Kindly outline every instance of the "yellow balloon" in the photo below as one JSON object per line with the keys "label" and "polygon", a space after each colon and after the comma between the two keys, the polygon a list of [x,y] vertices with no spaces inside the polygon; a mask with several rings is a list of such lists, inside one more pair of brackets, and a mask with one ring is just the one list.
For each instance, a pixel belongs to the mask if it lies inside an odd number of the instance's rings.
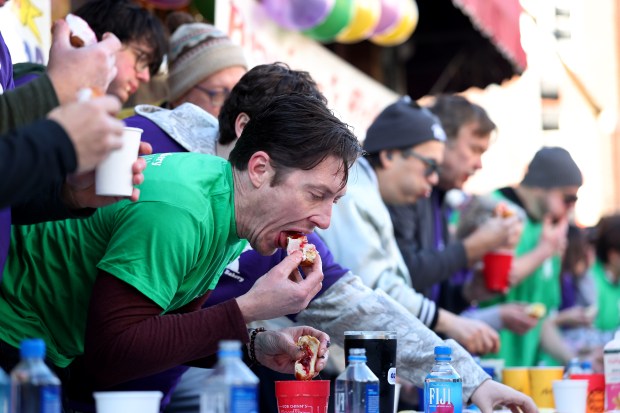
{"label": "yellow balloon", "polygon": [[414,0],[402,0],[404,1],[401,19],[392,30],[384,34],[372,36],[370,41],[380,46],[396,46],[406,41],[412,34],[417,26],[419,15],[417,5]]}
{"label": "yellow balloon", "polygon": [[354,9],[353,16],[349,25],[342,30],[336,37],[336,41],[343,43],[352,43],[364,40],[371,35],[379,21],[381,14],[381,4],[380,0],[354,0]]}

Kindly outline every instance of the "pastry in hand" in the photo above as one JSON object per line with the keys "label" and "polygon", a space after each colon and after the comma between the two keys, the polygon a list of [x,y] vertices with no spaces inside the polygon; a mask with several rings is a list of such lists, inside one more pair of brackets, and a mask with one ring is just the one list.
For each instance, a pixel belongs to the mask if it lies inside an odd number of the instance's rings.
{"label": "pastry in hand", "polygon": [[97,43],[97,39],[95,33],[90,27],[87,22],[80,17],[69,13],[65,18],[65,20],[69,26],[70,30],[71,30],[70,39],[71,44],[75,47],[82,47],[90,45]]}
{"label": "pastry in hand", "polygon": [[297,250],[301,251],[303,255],[301,266],[312,266],[318,254],[318,252],[313,244],[308,243],[308,240],[306,236],[301,234],[289,236],[287,246],[287,254],[289,255],[293,252]]}
{"label": "pastry in hand", "polygon": [[311,380],[315,375],[315,365],[318,355],[320,343],[318,339],[312,336],[306,335],[300,337],[297,344],[301,349],[303,353],[303,356],[295,362],[295,378],[298,380]]}

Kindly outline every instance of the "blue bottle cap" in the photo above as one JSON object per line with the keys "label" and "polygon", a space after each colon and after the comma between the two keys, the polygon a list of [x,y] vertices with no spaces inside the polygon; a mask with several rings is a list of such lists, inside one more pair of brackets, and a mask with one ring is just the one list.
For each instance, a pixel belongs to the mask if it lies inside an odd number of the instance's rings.
{"label": "blue bottle cap", "polygon": [[436,346],[434,350],[434,354],[437,356],[450,356],[451,354],[451,348],[447,346]]}
{"label": "blue bottle cap", "polygon": [[37,338],[32,339],[26,339],[21,341],[20,346],[20,354],[22,358],[44,358],[46,350],[45,343],[43,339]]}
{"label": "blue bottle cap", "polygon": [[367,362],[366,351],[364,348],[352,348],[350,349],[349,350],[349,354],[348,358],[349,362],[352,361],[362,361]]}

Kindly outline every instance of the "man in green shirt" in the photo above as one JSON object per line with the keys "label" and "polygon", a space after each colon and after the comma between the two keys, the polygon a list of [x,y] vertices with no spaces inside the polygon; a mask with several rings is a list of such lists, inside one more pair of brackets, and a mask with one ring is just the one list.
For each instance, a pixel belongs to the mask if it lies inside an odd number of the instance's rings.
{"label": "man in green shirt", "polygon": [[[566,243],[566,236],[568,228],[568,217],[577,199],[577,192],[582,183],[582,175],[578,167],[570,155],[565,149],[557,147],[544,147],[535,154],[521,183],[516,188],[508,187],[499,189],[492,194],[495,198],[500,199],[521,207],[527,214],[520,240],[517,246],[509,280],[511,287],[507,294],[482,303],[483,306],[503,302],[540,303],[546,307],[547,312],[558,308],[561,300],[560,281],[560,257]],[[505,360],[507,366],[532,366],[538,364],[541,322],[527,333],[520,335],[505,329],[500,331],[501,348],[498,355]]]}
{"label": "man in green shirt", "polygon": [[[320,256],[302,278],[297,268],[302,256],[296,252],[260,279],[247,294],[208,309],[200,309],[227,264],[239,255],[248,241],[255,250],[266,256],[286,246],[288,236],[329,226],[332,206],[344,193],[350,166],[362,151],[353,133],[318,100],[302,95],[281,96],[248,123],[229,160],[201,154],[155,154],[146,158],[148,166],[139,203],[125,201],[100,209],[90,218],[14,228],[10,254],[0,294],[0,354],[0,366],[9,371],[15,363],[19,341],[26,337],[43,337],[47,343],[49,360],[56,368],[70,397],[77,386],[102,389],[182,364],[206,365],[221,339],[236,339],[248,343],[247,322],[300,311],[321,288],[322,273]],[[256,358],[263,364],[283,372],[291,372],[298,350],[293,342],[302,334],[318,335],[321,340],[320,356],[326,354],[328,336],[306,326],[282,332],[256,335]],[[322,360],[316,365],[319,371],[326,361]]]}

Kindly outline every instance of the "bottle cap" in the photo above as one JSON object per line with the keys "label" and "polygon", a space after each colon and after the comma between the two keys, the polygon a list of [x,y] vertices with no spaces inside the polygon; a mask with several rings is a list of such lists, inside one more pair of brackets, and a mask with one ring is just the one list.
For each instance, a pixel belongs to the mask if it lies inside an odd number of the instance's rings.
{"label": "bottle cap", "polygon": [[234,356],[237,357],[241,357],[242,354],[241,349],[241,342],[237,340],[223,340],[219,342],[218,357],[230,357]]}
{"label": "bottle cap", "polygon": [[451,348],[447,346],[436,346],[434,350],[434,354],[437,356],[450,356],[451,354]]}
{"label": "bottle cap", "polygon": [[26,339],[21,341],[20,346],[20,354],[22,358],[44,358],[45,354],[45,343],[42,339],[38,338],[32,339]]}
{"label": "bottle cap", "polygon": [[366,352],[367,351],[363,348],[351,348],[350,350],[349,348],[349,353],[348,360],[351,361],[367,361]]}

